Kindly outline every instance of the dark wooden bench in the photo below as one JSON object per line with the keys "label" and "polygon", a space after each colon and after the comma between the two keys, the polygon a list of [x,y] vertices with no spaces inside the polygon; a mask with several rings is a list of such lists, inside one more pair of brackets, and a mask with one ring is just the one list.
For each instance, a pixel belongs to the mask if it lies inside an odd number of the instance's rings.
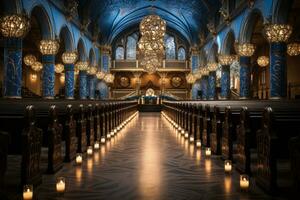
{"label": "dark wooden bench", "polygon": [[89,146],[93,146],[94,144],[95,136],[94,117],[93,113],[94,115],[94,109],[92,104],[88,104],[86,111],[86,129],[87,145]]}
{"label": "dark wooden bench", "polygon": [[76,122],[77,123],[76,130],[76,134],[78,139],[78,143],[77,152],[80,153],[85,153],[87,149],[87,133],[85,113],[85,109],[83,104],[80,104],[78,110]]}

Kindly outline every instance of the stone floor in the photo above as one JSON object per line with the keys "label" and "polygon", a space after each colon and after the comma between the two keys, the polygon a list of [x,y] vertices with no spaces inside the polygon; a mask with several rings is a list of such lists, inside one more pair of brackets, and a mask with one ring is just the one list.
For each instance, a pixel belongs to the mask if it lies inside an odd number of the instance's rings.
{"label": "stone floor", "polygon": [[[230,175],[224,175],[223,164],[219,157],[212,156],[210,159],[205,158],[204,152],[196,149],[175,132],[165,119],[162,118],[159,113],[141,113],[133,121],[114,138],[104,146],[90,158],[85,158],[83,165],[80,168],[73,163],[64,165],[64,168],[55,175],[48,175],[44,176],[42,185],[38,190],[38,199],[61,199],[94,200],[106,199],[113,200],[140,199],[162,200],[171,199],[223,199],[279,199],[269,197],[256,187],[252,179],[249,192],[241,192],[239,186],[239,174],[235,171]],[[59,195],[55,193],[55,177],[62,176],[66,178],[67,183],[65,195]]]}

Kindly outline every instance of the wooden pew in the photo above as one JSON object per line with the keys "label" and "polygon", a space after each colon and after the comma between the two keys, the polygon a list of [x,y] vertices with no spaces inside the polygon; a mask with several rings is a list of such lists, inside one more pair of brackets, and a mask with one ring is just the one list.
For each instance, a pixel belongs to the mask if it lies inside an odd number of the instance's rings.
{"label": "wooden pew", "polygon": [[100,141],[101,135],[101,127],[102,125],[100,119],[101,119],[100,114],[100,106],[97,102],[97,104],[95,104],[95,107],[93,115],[94,117],[94,140],[96,141]]}
{"label": "wooden pew", "polygon": [[92,104],[88,104],[86,112],[86,129],[87,145],[89,146],[93,146],[94,144],[95,136],[94,117],[93,112],[94,114],[94,109]]}
{"label": "wooden pew", "polygon": [[85,110],[84,105],[80,103],[77,115],[76,124],[77,122],[76,130],[76,134],[78,139],[78,143],[77,152],[80,153],[85,153],[87,149],[87,135],[86,131],[87,131],[86,125]]}
{"label": "wooden pew", "polygon": [[291,170],[293,182],[293,190],[294,196],[295,196],[299,194],[300,186],[300,170],[299,172],[300,166],[300,134],[299,136],[291,138],[289,141],[289,148],[290,156]]}

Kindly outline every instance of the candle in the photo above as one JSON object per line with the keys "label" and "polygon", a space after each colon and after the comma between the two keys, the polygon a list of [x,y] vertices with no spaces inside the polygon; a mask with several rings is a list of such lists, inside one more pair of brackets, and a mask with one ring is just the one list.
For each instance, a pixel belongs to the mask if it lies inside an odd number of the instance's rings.
{"label": "candle", "polygon": [[87,150],[87,154],[90,155],[92,155],[93,154],[93,150],[92,146],[88,146]]}
{"label": "candle", "polygon": [[184,137],[187,139],[189,136],[188,132],[186,132]]}
{"label": "candle", "polygon": [[100,147],[100,145],[98,141],[96,141],[94,145],[94,149],[98,150]]}
{"label": "candle", "polygon": [[181,127],[179,125],[178,130],[181,131]]}
{"label": "candle", "polygon": [[114,131],[111,131],[110,136],[113,137],[114,137],[114,133],[115,135]]}
{"label": "candle", "polygon": [[82,154],[80,153],[79,152],[76,156],[76,164],[81,164],[82,162]]}
{"label": "candle", "polygon": [[119,125],[117,128],[117,131],[120,131],[121,127]]}
{"label": "candle", "polygon": [[231,173],[232,168],[232,164],[231,160],[225,160],[224,164],[224,168],[225,172],[229,173],[230,171]]}
{"label": "candle", "polygon": [[182,135],[186,132],[182,129],[181,132]]}
{"label": "candle", "polygon": [[114,131],[115,135],[117,133],[117,129],[115,127]]}
{"label": "candle", "polygon": [[65,178],[61,177],[59,177],[58,179],[57,177],[56,188],[57,192],[61,193],[65,192]]}
{"label": "candle", "polygon": [[240,176],[240,188],[243,189],[248,189],[249,187],[249,176],[245,174],[241,175]]}
{"label": "candle", "polygon": [[197,140],[196,145],[196,147],[201,147],[201,141],[199,140]]}
{"label": "candle", "polygon": [[192,136],[190,136],[190,142],[193,143],[194,141],[194,137]]}
{"label": "candle", "polygon": [[209,147],[207,147],[205,153],[205,155],[209,157],[210,155],[211,157],[211,148]]}
{"label": "candle", "polygon": [[32,200],[33,196],[33,186],[31,185],[24,185],[23,192],[23,199],[26,200]]}
{"label": "candle", "polygon": [[105,144],[105,137],[103,137],[105,136],[101,137],[101,143],[104,144]]}
{"label": "candle", "polygon": [[107,136],[108,139],[112,138],[111,137],[110,133],[108,133]]}

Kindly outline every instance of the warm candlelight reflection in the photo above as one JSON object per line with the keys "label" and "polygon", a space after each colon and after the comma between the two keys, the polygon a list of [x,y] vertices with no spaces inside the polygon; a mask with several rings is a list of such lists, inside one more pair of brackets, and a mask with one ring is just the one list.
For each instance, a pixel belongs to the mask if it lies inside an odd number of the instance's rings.
{"label": "warm candlelight reflection", "polygon": [[225,176],[224,181],[225,194],[226,193],[230,193],[231,191],[231,185],[232,179],[231,181],[231,176]]}
{"label": "warm candlelight reflection", "polygon": [[196,165],[199,166],[200,166],[201,156],[201,150],[197,150],[196,153]]}
{"label": "warm candlelight reflection", "polygon": [[191,157],[193,157],[194,153],[194,145],[190,145],[189,148],[189,152]]}
{"label": "warm candlelight reflection", "polygon": [[82,168],[80,167],[76,167],[75,172],[76,180],[79,184],[81,182],[82,176]]}
{"label": "warm candlelight reflection", "polygon": [[87,161],[87,170],[89,174],[91,174],[93,169],[93,159],[91,158],[90,157]]}
{"label": "warm candlelight reflection", "polygon": [[160,149],[156,140],[156,139],[155,135],[151,131],[153,124],[147,124],[147,129],[144,130],[149,130],[146,134],[145,138],[144,143],[142,148],[143,150],[141,157],[141,166],[140,171],[139,184],[140,192],[143,197],[148,197],[145,199],[159,199],[161,192],[161,178],[163,177],[162,172],[161,165],[161,159],[160,155],[163,155],[158,150]]}
{"label": "warm candlelight reflection", "polygon": [[211,171],[211,160],[209,159],[205,159],[205,170],[209,175]]}
{"label": "warm candlelight reflection", "polygon": [[94,154],[94,158],[95,164],[98,164],[99,163],[99,159],[100,157],[99,152],[97,152]]}

